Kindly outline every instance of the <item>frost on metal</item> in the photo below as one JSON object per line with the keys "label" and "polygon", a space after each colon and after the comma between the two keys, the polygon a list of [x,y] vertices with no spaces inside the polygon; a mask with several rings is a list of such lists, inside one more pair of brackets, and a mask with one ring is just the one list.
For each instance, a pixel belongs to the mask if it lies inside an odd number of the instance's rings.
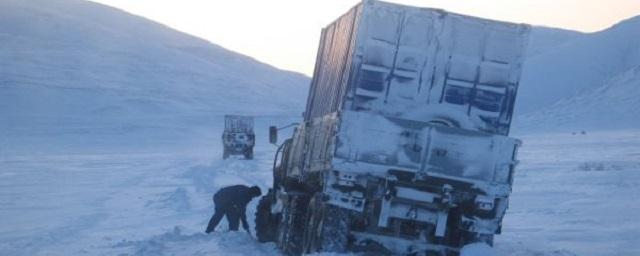
{"label": "frost on metal", "polygon": [[[285,232],[277,237],[294,237],[297,231],[301,239],[274,239],[284,251],[299,252],[360,250],[400,254],[429,253],[436,255],[455,255],[467,244],[480,243],[493,244],[493,235],[501,233],[502,219],[508,206],[519,141],[508,136],[529,26],[488,20],[424,8],[418,8],[367,0],[361,3],[323,30],[316,65],[305,112],[305,122],[296,129],[293,138],[282,144],[280,164],[274,171],[273,206],[284,205],[271,220],[280,218],[278,232]],[[310,223],[298,228],[294,223]]]}
{"label": "frost on metal", "polygon": [[390,167],[408,170],[420,174],[454,176],[460,178],[481,181],[487,183],[510,184],[510,167],[515,164],[513,157],[514,149],[518,146],[518,141],[512,138],[453,128],[432,125],[428,123],[386,118],[382,116],[356,112],[347,111],[342,114],[340,128],[336,137],[336,147],[332,165],[346,171],[358,172],[363,169],[374,175],[384,175]]}
{"label": "frost on metal", "polygon": [[530,28],[527,26],[481,19],[427,8],[414,8],[375,1],[365,1],[323,30],[316,67],[305,114],[306,120],[344,109],[377,113],[387,116],[422,121],[431,121],[431,117],[439,117],[468,128],[507,136],[511,120],[513,106],[522,68],[523,52]]}

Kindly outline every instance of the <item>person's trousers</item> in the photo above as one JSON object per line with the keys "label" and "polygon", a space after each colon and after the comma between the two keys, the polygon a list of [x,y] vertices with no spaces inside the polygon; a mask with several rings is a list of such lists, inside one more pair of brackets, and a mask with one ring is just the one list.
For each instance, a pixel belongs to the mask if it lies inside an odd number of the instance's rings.
{"label": "person's trousers", "polygon": [[216,204],[215,212],[211,218],[207,227],[206,232],[209,233],[213,231],[219,223],[221,221],[222,217],[226,215],[227,220],[229,225],[229,230],[233,231],[237,231],[239,227],[240,217],[238,212],[234,208],[229,206],[225,207],[226,206],[220,206]]}

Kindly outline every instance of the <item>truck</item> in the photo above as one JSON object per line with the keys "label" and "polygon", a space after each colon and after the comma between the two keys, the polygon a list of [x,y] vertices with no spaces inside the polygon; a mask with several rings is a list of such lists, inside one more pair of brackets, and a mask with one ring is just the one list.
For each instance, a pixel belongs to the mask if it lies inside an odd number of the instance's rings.
{"label": "truck", "polygon": [[[273,163],[273,187],[261,198],[256,211],[256,235],[260,242],[275,242],[280,250],[289,255],[319,252],[358,252],[400,255],[458,255],[466,245],[482,243],[492,246],[494,235],[500,234],[512,187],[520,140],[508,137],[530,26],[467,16],[436,9],[407,6],[372,0],[364,0],[322,30],[315,68],[309,91],[303,122],[296,126],[291,137],[279,144]],[[277,145],[278,128],[270,126],[270,141]]]}
{"label": "truck", "polygon": [[255,134],[253,129],[254,123],[253,117],[249,116],[231,115],[225,115],[225,128],[222,135],[223,149],[223,159],[227,159],[231,155],[243,155],[247,159],[253,159],[253,151],[255,143]]}

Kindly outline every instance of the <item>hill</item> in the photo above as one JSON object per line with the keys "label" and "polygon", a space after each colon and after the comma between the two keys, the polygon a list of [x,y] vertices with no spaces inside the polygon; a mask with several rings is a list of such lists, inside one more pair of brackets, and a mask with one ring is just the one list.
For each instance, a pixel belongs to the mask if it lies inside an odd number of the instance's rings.
{"label": "hill", "polygon": [[111,7],[80,0],[2,0],[0,4],[0,140],[7,151],[16,152],[19,147],[34,143],[57,147],[64,143],[79,141],[90,144],[98,138],[114,143],[131,141],[132,136],[138,141],[155,141],[191,133],[197,125],[208,129],[221,120],[215,118],[227,113],[241,114],[298,116],[303,112],[309,78],[301,74],[280,70],[196,37],[185,34],[165,26]]}
{"label": "hill", "polygon": [[[535,112],[563,99],[567,99],[585,92],[602,86],[608,81],[640,64],[640,36],[640,16],[623,21],[608,29],[595,33],[582,35],[575,39],[549,48],[545,51],[529,57],[525,63],[516,109],[517,115]],[[537,38],[533,37],[532,42]]]}

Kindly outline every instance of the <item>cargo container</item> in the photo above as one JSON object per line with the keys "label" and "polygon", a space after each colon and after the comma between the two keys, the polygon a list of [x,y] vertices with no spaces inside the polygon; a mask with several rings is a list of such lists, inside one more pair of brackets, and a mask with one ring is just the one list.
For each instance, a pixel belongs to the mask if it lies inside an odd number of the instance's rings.
{"label": "cargo container", "polygon": [[380,254],[458,255],[462,247],[474,243],[493,244],[493,235],[500,234],[517,162],[516,155],[520,142],[508,135],[530,26],[477,18],[434,9],[412,7],[370,0],[365,0],[323,30],[303,121],[295,130],[293,136],[282,143],[274,157],[274,187],[260,201],[256,216],[257,235],[260,241],[274,241],[285,253],[294,254],[328,251],[333,252],[360,251]]}
{"label": "cargo container", "polygon": [[430,120],[440,115],[450,120],[441,120],[461,127],[494,134],[507,135],[512,116],[513,106],[522,68],[523,52],[530,28],[525,25],[500,22],[451,13],[436,9],[414,8],[374,1],[364,1],[322,30],[316,65],[304,115],[306,121],[342,110],[366,111],[392,117],[421,121]]}

